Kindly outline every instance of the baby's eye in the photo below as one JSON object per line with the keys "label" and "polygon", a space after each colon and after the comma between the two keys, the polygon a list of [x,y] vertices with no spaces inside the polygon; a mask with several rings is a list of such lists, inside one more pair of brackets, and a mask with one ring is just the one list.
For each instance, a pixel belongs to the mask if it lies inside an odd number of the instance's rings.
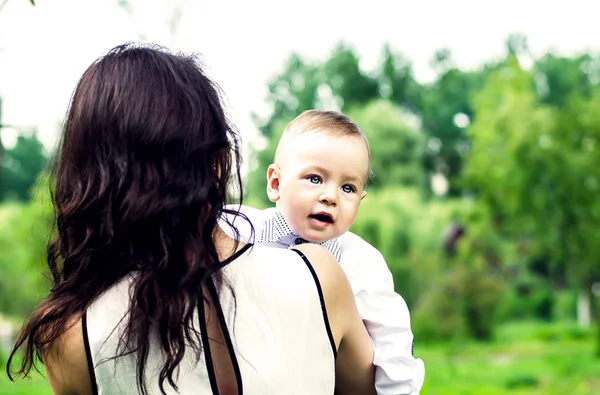
{"label": "baby's eye", "polygon": [[308,179],[311,183],[316,184],[318,184],[322,182],[321,177],[314,175],[310,176],[309,175]]}
{"label": "baby's eye", "polygon": [[356,190],[357,189],[353,186],[348,184],[346,184],[342,186],[342,191],[346,193],[354,193]]}

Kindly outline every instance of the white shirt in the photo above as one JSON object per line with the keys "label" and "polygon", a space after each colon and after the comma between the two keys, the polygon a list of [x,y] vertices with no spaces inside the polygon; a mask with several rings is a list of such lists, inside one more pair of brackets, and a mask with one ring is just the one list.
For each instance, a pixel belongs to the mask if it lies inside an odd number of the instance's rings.
{"label": "white shirt", "polygon": [[[234,300],[227,285],[221,289],[220,298],[225,326],[225,337],[238,382],[245,394],[268,395],[292,394],[297,395],[333,395],[335,386],[335,357],[337,353],[322,300],[318,279],[309,262],[296,252],[247,245],[251,248],[239,251],[222,270],[224,278],[234,291]],[[95,300],[87,310],[82,320],[84,339],[95,394],[126,395],[137,394],[136,354],[132,353],[116,358],[119,338],[128,320],[122,320],[128,310],[131,290],[130,285],[135,275],[126,277]],[[204,344],[208,343],[205,322],[199,319],[204,313],[201,302],[193,318],[192,326],[201,334],[203,353],[197,361],[193,352],[186,352],[179,368],[176,380],[180,394],[215,394],[215,378],[211,356]],[[159,340],[152,337],[146,372],[146,382],[149,395],[159,395],[158,376],[164,362]],[[165,382],[166,394],[175,394],[172,388]]]}
{"label": "white shirt", "polygon": [[[349,279],[359,312],[374,344],[374,364],[376,368],[376,388],[379,395],[418,395],[423,384],[425,371],[423,361],[413,357],[414,338],[410,326],[410,314],[404,299],[394,291],[393,277],[381,253],[367,242],[352,232],[347,232],[338,238],[319,243],[332,252]],[[254,234],[249,223],[240,216],[225,214],[219,223],[222,229],[230,236],[247,242],[279,248],[289,248],[304,241],[293,233],[279,212],[276,208],[260,210],[245,206],[232,205],[227,207],[234,211],[238,210],[248,218],[254,228]],[[230,225],[230,223],[238,230],[237,235]]]}

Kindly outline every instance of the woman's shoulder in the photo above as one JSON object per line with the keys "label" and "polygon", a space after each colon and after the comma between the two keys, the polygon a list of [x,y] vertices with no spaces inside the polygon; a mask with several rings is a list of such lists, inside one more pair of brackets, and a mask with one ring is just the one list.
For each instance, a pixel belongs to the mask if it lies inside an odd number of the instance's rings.
{"label": "woman's shoulder", "polygon": [[326,286],[330,284],[334,286],[341,282],[348,281],[341,267],[328,250],[321,246],[309,243],[306,243],[295,247],[303,255],[315,272],[323,286]]}
{"label": "woman's shoulder", "polygon": [[343,305],[353,300],[350,285],[344,272],[339,264],[327,249],[321,246],[315,244],[307,243],[294,247],[303,255],[306,262],[313,271],[317,281],[320,285],[326,305],[335,307]]}
{"label": "woman's shoulder", "polygon": [[84,339],[82,329],[82,318],[80,314],[71,318],[68,322],[63,332],[42,350],[42,354],[45,372],[53,393],[61,394],[63,393],[92,394],[92,386],[88,366],[88,361],[84,343]]}
{"label": "woman's shoulder", "polygon": [[302,285],[306,287],[313,287],[315,281],[325,293],[335,290],[340,284],[348,281],[339,264],[326,249],[318,245],[306,243],[291,249],[287,249],[261,245],[252,245],[247,254],[242,255],[225,270],[230,273],[235,272],[238,276],[260,277],[263,285],[270,279],[278,283],[284,282],[288,279],[291,287],[298,287]]}

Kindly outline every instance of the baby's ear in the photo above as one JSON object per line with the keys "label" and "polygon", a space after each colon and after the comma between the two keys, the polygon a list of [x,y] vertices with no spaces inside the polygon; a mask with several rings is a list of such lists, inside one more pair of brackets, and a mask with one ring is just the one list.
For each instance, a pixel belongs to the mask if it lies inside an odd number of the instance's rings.
{"label": "baby's ear", "polygon": [[267,173],[267,193],[268,197],[271,202],[277,202],[280,198],[280,193],[279,189],[280,181],[280,169],[275,164],[271,164],[268,168]]}
{"label": "baby's ear", "polygon": [[362,191],[361,200],[365,198],[367,194],[367,191],[364,190]]}

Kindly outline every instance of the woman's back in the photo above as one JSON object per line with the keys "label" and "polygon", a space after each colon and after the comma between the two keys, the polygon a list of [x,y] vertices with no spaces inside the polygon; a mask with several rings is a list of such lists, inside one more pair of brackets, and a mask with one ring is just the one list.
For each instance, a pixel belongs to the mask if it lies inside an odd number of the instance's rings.
{"label": "woman's back", "polygon": [[[310,263],[304,262],[300,255],[291,251],[247,245],[230,258],[230,262],[222,271],[226,283],[219,291],[222,310],[221,319],[215,319],[221,314],[213,308],[197,312],[192,323],[202,339],[202,354],[199,361],[189,349],[180,366],[177,384],[180,394],[197,394],[218,393],[215,388],[219,382],[220,393],[275,394],[333,394],[335,383],[335,359],[336,349],[326,313],[320,285]],[[114,359],[119,339],[119,331],[114,331],[114,327],[127,325],[122,319],[128,309],[130,276],[109,290],[91,304],[83,321],[83,330],[88,342],[88,365],[94,366],[92,382],[96,381],[98,393],[113,394],[131,394],[137,392],[137,369],[135,353]],[[145,381],[150,394],[160,393],[158,376],[162,365],[157,339],[152,339]],[[223,341],[219,341],[220,334],[213,330],[220,321],[225,323]],[[174,393],[173,389],[166,385],[166,393]],[[203,314],[208,320],[199,320]],[[208,337],[217,341],[207,341]]]}

